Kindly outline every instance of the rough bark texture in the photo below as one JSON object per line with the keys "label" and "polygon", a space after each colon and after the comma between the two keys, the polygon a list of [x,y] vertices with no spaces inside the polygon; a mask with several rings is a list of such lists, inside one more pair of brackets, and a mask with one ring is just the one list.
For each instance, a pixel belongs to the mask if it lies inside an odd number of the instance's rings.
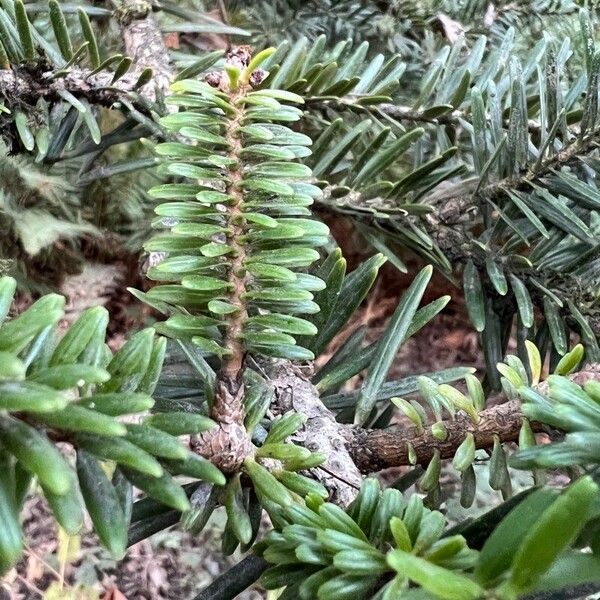
{"label": "rough bark texture", "polygon": [[168,94],[174,71],[158,25],[153,17],[148,3],[137,0],[125,0],[116,12],[121,28],[126,53],[134,62],[129,72],[112,85],[113,72],[102,72],[91,75],[92,70],[72,67],[66,75],[56,76],[56,69],[43,70],[38,66],[27,68],[23,66],[15,67],[11,70],[0,70],[0,96],[7,99],[8,105],[16,102],[34,105],[39,98],[50,100],[59,100],[58,91],[65,90],[78,97],[84,97],[92,104],[110,105],[132,90],[142,71],[148,67],[153,69],[153,80],[139,91],[147,99],[153,101],[156,97],[156,88],[164,95]]}
{"label": "rough bark texture", "polygon": [[190,447],[196,453],[210,460],[225,473],[235,473],[241,468],[244,458],[252,454],[253,447],[243,424],[243,402],[244,386],[237,382],[233,382],[233,387],[229,387],[230,381],[222,377],[216,380],[215,389],[215,401],[211,414],[218,426],[200,435],[191,437]]}
{"label": "rough bark texture", "polygon": [[332,502],[345,507],[353,500],[361,483],[361,475],[348,450],[342,427],[335,420],[335,416],[320,400],[318,392],[303,373],[296,367],[285,361],[275,364],[270,373],[270,378],[275,391],[274,410],[281,413],[291,410],[305,414],[308,418],[304,426],[294,438],[296,442],[314,452],[324,452],[328,458],[321,467],[311,470],[311,475],[329,490]]}
{"label": "rough bark texture", "polygon": [[24,68],[16,68],[12,70],[0,70],[0,94],[10,101],[18,100],[26,104],[35,104],[38,98],[43,98],[47,100],[59,100],[58,91],[65,90],[77,96],[83,96],[92,104],[110,105],[132,89],[139,75],[137,69],[133,70],[111,85],[112,73],[102,72],[91,76],[91,70],[76,68],[71,69],[65,76],[53,79],[54,71],[25,70]]}
{"label": "rough bark texture", "polygon": [[[370,430],[338,423],[333,414],[321,402],[317,391],[299,370],[282,361],[272,372],[271,380],[276,390],[276,407],[278,411],[294,410],[304,413],[310,418],[296,441],[310,450],[328,452],[329,458],[323,469],[315,469],[312,474],[327,487],[333,494],[343,498],[342,504],[348,504],[360,483],[361,475],[376,472],[386,468],[410,465],[408,444],[412,445],[419,465],[426,465],[432,459],[435,448],[439,450],[442,458],[452,458],[467,433],[472,432],[477,449],[492,448],[495,434],[504,442],[517,441],[523,418],[518,401],[509,401],[481,411],[479,422],[475,424],[466,415],[458,414],[455,420],[443,422],[449,435],[444,441],[437,440],[428,428],[420,434],[413,428],[397,428],[381,430]],[[600,365],[593,364],[570,376],[571,380],[580,385],[592,379],[600,381]],[[535,388],[542,393],[547,393],[547,385],[544,381]],[[538,425],[532,423],[534,430],[541,430]]]}
{"label": "rough bark texture", "polygon": [[347,440],[350,454],[361,471],[365,473],[374,472],[390,467],[409,464],[408,444],[413,446],[418,464],[425,465],[432,459],[435,449],[439,450],[442,459],[453,457],[456,450],[469,432],[474,436],[476,448],[492,448],[495,434],[504,442],[517,441],[523,418],[518,401],[511,401],[480,412],[480,421],[476,424],[465,415],[457,415],[456,420],[444,422],[448,435],[444,441],[437,440],[428,428],[420,434],[413,428],[398,428],[382,430],[366,430],[359,428],[347,428],[344,433]]}
{"label": "rough bark texture", "polygon": [[152,15],[151,4],[142,0],[125,0],[116,14],[120,22],[127,55],[132,59],[138,73],[145,68],[150,67],[153,71],[152,81],[143,88],[144,95],[149,99],[154,99],[156,88],[164,95],[169,94],[169,87],[173,78],[173,70],[161,32],[156,21]]}

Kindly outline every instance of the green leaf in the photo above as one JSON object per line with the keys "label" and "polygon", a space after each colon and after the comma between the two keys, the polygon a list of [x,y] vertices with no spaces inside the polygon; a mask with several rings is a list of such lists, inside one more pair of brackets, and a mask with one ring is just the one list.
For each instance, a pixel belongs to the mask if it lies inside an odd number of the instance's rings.
{"label": "green leaf", "polygon": [[278,250],[267,250],[254,253],[246,259],[248,263],[261,263],[279,265],[290,267],[307,267],[319,258],[319,252],[310,248],[282,248]]}
{"label": "green leaf", "polygon": [[8,416],[0,416],[0,439],[4,447],[17,458],[24,468],[37,476],[41,484],[53,493],[60,495],[67,493],[71,485],[71,470],[61,454],[47,437],[32,427],[18,420]]}
{"label": "green leaf", "polygon": [[[411,393],[418,391],[418,376],[410,376],[396,381],[387,382],[382,385],[377,396],[377,401],[384,400],[397,396],[405,396]],[[334,394],[323,397],[323,401],[328,408],[337,409],[354,406],[359,392],[356,391]],[[466,374],[475,372],[474,369],[466,367],[460,367],[443,370],[438,372],[424,374],[438,383],[450,382],[462,379]]]}
{"label": "green leaf", "polygon": [[19,517],[15,506],[12,477],[6,465],[3,465],[5,472],[0,478],[0,575],[4,575],[16,564],[21,557],[23,550],[23,535],[19,521]]}
{"label": "green leaf", "polygon": [[159,477],[154,477],[132,470],[123,468],[123,473],[128,480],[135,486],[145,492],[151,497],[172,508],[180,512],[184,512],[190,509],[190,504],[184,491],[166,471]]}
{"label": "green leaf", "polygon": [[142,87],[148,84],[152,80],[153,74],[153,70],[148,67],[141,72],[136,82],[133,87],[134,90],[137,90]]}
{"label": "green leaf", "polygon": [[256,346],[257,345],[266,345],[270,346],[277,345],[295,345],[295,339],[291,336],[280,332],[266,331],[251,331],[242,335],[242,337],[247,340],[248,345]]}
{"label": "green leaf", "polygon": [[200,186],[193,184],[162,184],[149,189],[148,194],[151,198],[172,200],[193,199],[195,200]]}
{"label": "green leaf", "polygon": [[291,285],[288,287],[274,287],[264,288],[259,290],[246,292],[245,297],[260,303],[280,303],[295,302],[305,300],[310,300],[314,297],[310,292],[296,288]]}
{"label": "green leaf", "polygon": [[175,78],[175,81],[179,81],[193,78],[212,66],[223,54],[223,50],[215,50],[215,51],[203,54],[200,58],[178,73]]}
{"label": "green leaf", "polygon": [[549,298],[546,295],[543,299],[544,311],[544,315],[546,319],[552,340],[557,352],[562,356],[568,351],[568,343],[567,334],[565,330],[565,326],[555,303]]}
{"label": "green leaf", "polygon": [[15,279],[10,277],[5,276],[0,278],[0,325],[2,325],[8,315],[13,299],[17,284]]}
{"label": "green leaf", "polygon": [[312,479],[304,476],[300,474],[287,471],[282,471],[274,473],[279,481],[283,483],[288,489],[303,497],[307,496],[309,494],[314,494],[324,499],[328,499],[329,493],[323,485]]}
{"label": "green leaf", "polygon": [[112,358],[107,367],[108,371],[111,375],[111,379],[100,387],[102,392],[127,391],[136,391],[139,384],[142,380],[150,362],[152,356],[154,336],[154,329],[148,328],[133,335]]}
{"label": "green leaf", "polygon": [[137,393],[115,393],[113,394],[97,394],[84,398],[79,401],[80,405],[106,415],[113,416],[140,413],[147,411],[154,405],[154,400],[145,394]]}
{"label": "green leaf", "polygon": [[228,483],[225,492],[225,505],[227,516],[227,526],[231,528],[237,538],[241,543],[245,544],[249,543],[252,537],[252,527],[250,522],[250,518],[244,506],[243,491],[240,482],[240,475],[236,474]]}
{"label": "green leaf", "polygon": [[485,329],[485,298],[482,285],[477,268],[470,259],[465,266],[463,276],[463,287],[465,296],[465,300],[470,319],[477,331],[480,332]]}
{"label": "green leaf", "polygon": [[124,555],[127,543],[127,523],[115,489],[96,459],[82,450],[77,451],[77,472],[82,494],[89,514],[95,529],[101,541],[109,550],[115,558],[120,558]]}
{"label": "green leaf", "polygon": [[36,57],[34,44],[31,31],[31,26],[22,0],[15,0],[14,4],[16,24],[22,48],[26,59],[32,61]]}
{"label": "green leaf", "polygon": [[96,434],[106,436],[124,436],[127,431],[124,425],[120,423],[111,417],[94,410],[91,410],[82,406],[73,405],[63,410],[47,414],[39,415],[36,419],[53,429]]}
{"label": "green leaf", "polygon": [[201,275],[191,275],[183,278],[182,281],[182,285],[186,288],[198,291],[214,291],[230,289],[232,285],[229,281],[225,281],[216,277],[212,277]]}
{"label": "green leaf", "polygon": [[404,263],[397,255],[381,238],[381,234],[377,230],[373,230],[363,225],[359,221],[355,225],[372,247],[385,256],[388,261],[401,273],[407,273],[408,271]]}
{"label": "green leaf", "polygon": [[151,455],[139,448],[134,444],[122,438],[79,433],[74,436],[75,444],[79,447],[102,459],[111,460],[146,474],[151,477],[157,478],[161,476],[163,469],[156,459]]}
{"label": "green leaf", "polygon": [[60,495],[54,494],[48,490],[44,490],[44,495],[52,511],[55,518],[62,529],[68,534],[72,536],[79,534],[84,524],[85,514],[84,516],[83,502],[79,486],[74,472],[72,475],[72,484],[70,490],[66,494]]}
{"label": "green leaf", "polygon": [[231,201],[231,197],[226,194],[226,193],[214,191],[201,191],[196,193],[195,197],[199,202],[208,204],[223,203],[228,203]]}
{"label": "green leaf", "polygon": [[76,387],[81,387],[86,384],[104,383],[110,379],[109,373],[103,369],[90,365],[80,364],[61,365],[40,369],[30,376],[30,381],[51,387],[58,390],[65,390]]}
{"label": "green leaf", "polygon": [[323,176],[328,170],[336,166],[338,162],[346,155],[349,149],[353,146],[355,142],[371,125],[371,120],[366,120],[350,130],[346,135],[336,142],[332,148],[322,156],[318,162],[313,166],[313,173],[315,177]]}
{"label": "green leaf", "polygon": [[266,345],[258,343],[254,344],[248,343],[248,349],[257,353],[277,358],[282,358],[295,361],[309,361],[314,360],[315,356],[310,350],[295,345],[283,344],[278,344]]}
{"label": "green leaf", "polygon": [[568,375],[577,369],[584,355],[584,348],[582,344],[577,344],[572,350],[563,356],[557,365],[554,372],[558,375]]}
{"label": "green leaf", "polygon": [[[337,299],[331,310],[331,317],[322,325],[318,326],[319,332],[311,346],[318,355],[348,321],[363,301],[374,282],[381,266],[385,263],[385,259],[380,253],[364,262],[348,276],[344,280]],[[322,294],[328,293],[326,288]]]}
{"label": "green leaf", "polygon": [[372,178],[383,171],[395,161],[409,148],[411,144],[423,135],[425,129],[419,128],[415,128],[404,135],[388,146],[388,148],[375,154],[356,175],[353,182],[353,186],[358,186],[367,181],[372,180]]}
{"label": "green leaf", "polygon": [[252,174],[266,177],[281,178],[301,178],[303,179],[311,176],[311,170],[306,166],[298,163],[278,161],[269,161],[267,162],[261,162],[249,169]]}
{"label": "green leaf", "polygon": [[534,322],[534,316],[533,305],[531,298],[527,289],[523,282],[517,277],[511,274],[509,276],[519,312],[521,320],[524,326],[530,328]]}
{"label": "green leaf", "polygon": [[363,384],[356,404],[355,423],[362,424],[367,418],[376,402],[379,390],[385,379],[399,347],[405,341],[407,333],[432,274],[432,266],[423,269],[417,276],[407,291],[403,294],[402,299],[392,318],[388,327],[378,344],[374,360],[371,364],[368,374]]}
{"label": "green leaf", "polygon": [[17,110],[15,113],[15,117],[14,121],[17,131],[25,149],[29,151],[33,150],[35,146],[35,139],[33,134],[30,129],[27,116],[23,111]]}
{"label": "green leaf", "polygon": [[159,429],[143,424],[128,423],[125,433],[127,441],[131,442],[152,455],[163,458],[177,460],[186,458],[189,452],[176,437]]}
{"label": "green leaf", "polygon": [[475,445],[474,438],[472,433],[468,433],[464,440],[456,451],[453,460],[453,467],[457,470],[462,472],[472,465],[475,457]]}
{"label": "green leaf", "polygon": [[484,595],[484,589],[468,577],[433,564],[422,558],[410,554],[402,550],[398,549],[388,553],[386,558],[389,566],[403,576],[407,577],[427,591],[444,600],[476,600]]}
{"label": "green leaf", "polygon": [[319,587],[318,595],[317,596],[318,600],[327,600],[334,597],[338,600],[350,600],[357,598],[365,597],[373,588],[378,578],[374,576],[344,574],[332,577]]}
{"label": "green leaf", "polygon": [[88,345],[96,336],[101,335],[104,339],[104,333],[108,324],[108,311],[103,307],[93,307],[83,312],[71,326],[58,343],[52,354],[49,364],[50,367],[62,364],[71,364],[77,361]]}
{"label": "green leaf", "polygon": [[523,539],[523,531],[530,531],[544,511],[556,500],[557,494],[554,490],[548,488],[535,491],[508,513],[488,538],[481,551],[474,573],[476,580],[485,585],[491,584],[509,569],[515,554]]}
{"label": "green leaf", "polygon": [[248,318],[245,325],[252,328],[257,327],[262,327],[296,335],[313,335],[317,333],[316,327],[310,322],[300,318],[282,314],[273,313],[266,315],[259,315]]}
{"label": "green leaf", "polygon": [[540,515],[537,521],[525,536],[515,554],[512,563],[512,572],[508,587],[513,590],[520,591],[531,589],[539,579],[552,565],[560,553],[572,544],[584,526],[589,516],[591,506],[598,494],[598,487],[590,476],[581,478],[564,491],[559,498]]}
{"label": "green leaf", "polygon": [[263,378],[248,369],[245,374],[247,380],[246,384],[246,392],[244,400],[245,416],[244,425],[249,433],[253,433],[256,428],[264,416],[271,403],[273,393],[273,389]]}
{"label": "green leaf", "polygon": [[[27,367],[24,362],[11,353],[4,352],[0,352],[0,382],[7,381],[12,381],[13,383],[25,379]],[[0,404],[2,401],[0,398]]]}
{"label": "green leaf", "polygon": [[14,412],[21,412],[44,413],[62,410],[67,406],[68,402],[66,395],[43,384],[29,381],[16,382],[12,381],[0,382],[0,409],[5,411]]}
{"label": "green leaf", "polygon": [[292,498],[285,486],[278,481],[269,471],[250,458],[246,458],[244,462],[244,467],[248,475],[251,479],[259,496],[262,496],[280,506],[289,506],[292,502]]}
{"label": "green leaf", "polygon": [[174,436],[197,434],[211,430],[215,425],[214,421],[202,415],[187,413],[158,413],[149,417],[145,422],[148,425]]}
{"label": "green leaf", "polygon": [[56,40],[63,58],[68,61],[73,57],[73,49],[65,18],[63,13],[57,0],[50,0],[49,5],[49,13],[50,19]]}
{"label": "green leaf", "polygon": [[496,291],[503,296],[508,292],[508,286],[506,278],[500,265],[492,258],[488,258],[486,261],[486,269],[490,280]]}
{"label": "green leaf", "polygon": [[125,75],[130,69],[134,61],[129,57],[126,56],[120,60],[114,72],[113,77],[111,81],[111,85],[115,83]]}
{"label": "green leaf", "polygon": [[211,483],[220,486],[226,483],[225,476],[220,472],[218,468],[207,459],[193,453],[189,452],[186,458],[182,460],[169,460],[165,461],[165,465],[170,472],[174,475],[183,475]]}
{"label": "green leaf", "polygon": [[87,49],[90,62],[92,69],[97,69],[101,63],[97,40],[92,28],[91,23],[87,14],[82,8],[78,8],[78,13],[80,25],[85,39],[88,43]]}
{"label": "green leaf", "polygon": [[597,585],[600,581],[600,557],[587,554],[573,552],[559,556],[547,572],[542,575],[535,587],[536,591],[545,591],[567,589],[571,587],[588,583],[593,583]]}
{"label": "green leaf", "polygon": [[305,414],[290,411],[272,422],[269,432],[264,442],[265,444],[269,443],[270,444],[282,442],[287,438],[294,433],[306,422],[307,418]]}

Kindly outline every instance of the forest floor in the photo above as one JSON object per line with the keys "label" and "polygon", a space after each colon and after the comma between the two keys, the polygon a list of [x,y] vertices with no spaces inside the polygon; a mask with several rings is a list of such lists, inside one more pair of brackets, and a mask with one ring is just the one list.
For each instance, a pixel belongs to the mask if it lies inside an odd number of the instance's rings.
{"label": "forest floor", "polygon": [[[193,536],[176,528],[158,534],[133,546],[123,560],[115,562],[102,550],[93,534],[87,532],[80,539],[66,538],[57,534],[54,523],[44,501],[33,495],[27,502],[24,515],[27,547],[24,559],[0,585],[0,600],[157,600],[190,599],[227,567],[239,560],[239,556],[223,558],[218,548],[223,516],[217,511],[201,535]],[[404,344],[397,356],[390,377],[397,378],[411,374],[428,372],[459,365],[483,366],[477,337],[470,325],[463,305],[453,301],[432,322]],[[119,325],[112,330],[110,345],[116,348],[121,345],[127,332],[140,326],[147,315],[144,310],[119,292],[127,285],[127,265],[98,265],[89,268],[81,275],[68,279],[63,289],[69,300],[67,320],[72,320],[84,306],[101,303],[109,307],[113,321]],[[410,283],[410,277],[398,273],[393,267],[386,265],[376,286],[369,298],[340,335],[332,343],[329,353],[359,326],[367,326],[369,340],[375,339],[381,334],[403,291]],[[452,285],[441,277],[432,281],[427,301],[444,294],[452,294]],[[477,501],[481,511],[501,499],[486,492]],[[240,600],[257,600],[266,596],[256,589],[240,595]],[[360,385],[360,377],[349,383],[349,389]],[[351,256],[349,262],[356,264],[361,257]],[[414,273],[418,265],[409,265],[410,272]],[[452,510],[459,512],[456,504]]]}

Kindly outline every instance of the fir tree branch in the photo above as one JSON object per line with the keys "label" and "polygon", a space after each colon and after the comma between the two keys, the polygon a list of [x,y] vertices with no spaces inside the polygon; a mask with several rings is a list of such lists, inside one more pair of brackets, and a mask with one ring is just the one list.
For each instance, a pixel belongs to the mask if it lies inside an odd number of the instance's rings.
{"label": "fir tree branch", "polygon": [[[306,105],[312,107],[327,106],[338,112],[351,110],[364,115],[379,115],[401,123],[429,124],[436,126],[447,125],[461,128],[461,119],[469,120],[470,116],[467,111],[460,109],[454,109],[441,115],[431,116],[427,105],[420,109],[416,109],[409,106],[385,102],[380,104],[364,105],[357,103],[359,96],[354,97],[350,95],[341,97],[329,96],[316,96],[312,98],[307,98]],[[528,118],[528,129],[531,134],[539,134],[541,125],[538,120]],[[502,121],[505,128],[509,128],[509,119],[507,118]],[[491,118],[488,113],[487,117],[488,123]]]}
{"label": "fir tree branch", "polygon": [[143,88],[144,95],[150,99],[154,99],[154,88],[158,89],[164,96],[168,94],[174,72],[161,31],[152,15],[152,5],[148,2],[141,2],[137,0],[121,0],[121,4],[115,13],[120,23],[127,55],[133,60],[138,76],[143,69],[150,67],[153,71],[152,81]]}
{"label": "fir tree branch", "polygon": [[[392,213],[385,219],[371,213],[374,207],[380,213],[385,213],[388,201],[376,198],[365,201],[360,191],[353,190],[340,198],[335,186],[325,188],[323,198],[319,201],[322,208],[351,215],[352,219],[382,231],[393,239],[398,235],[395,222],[401,227],[410,226],[423,230],[445,257],[448,270],[454,265],[464,263],[471,259],[480,269],[485,267],[481,254],[473,247],[474,229],[482,220],[482,212],[494,210],[492,202],[498,205],[507,192],[531,192],[535,184],[546,189],[544,178],[568,166],[576,166],[582,156],[586,156],[598,147],[597,129],[580,138],[576,138],[555,154],[544,159],[540,159],[528,169],[512,176],[482,186],[480,178],[472,177],[455,182],[445,182],[428,195],[425,204],[434,210],[421,216]],[[527,267],[511,265],[512,272],[525,281],[533,274],[537,279],[546,278],[546,284],[553,288],[565,290],[565,294],[577,305],[584,305],[591,300],[589,289],[583,289],[577,277],[567,272],[530,273]],[[531,286],[530,293],[536,304],[540,304],[544,297],[537,289]],[[591,313],[593,331],[599,332],[597,321]],[[413,245],[412,249],[419,253],[420,247]],[[588,261],[594,257],[585,257]]]}
{"label": "fir tree branch", "polygon": [[[443,421],[449,436],[443,441],[436,439],[428,429],[419,435],[413,428],[398,428],[383,430],[366,430],[358,428],[347,429],[345,435],[350,453],[361,471],[365,473],[376,471],[395,466],[406,466],[410,464],[408,453],[408,443],[413,446],[417,459],[417,464],[425,465],[430,461],[436,449],[440,451],[441,458],[451,458],[468,433],[473,433],[476,448],[481,449],[491,448],[494,443],[494,437],[498,436],[503,443],[517,441],[523,418],[520,408],[520,402],[512,400],[497,405],[480,412],[478,423],[474,423],[465,415],[457,415],[454,421]],[[592,364],[568,377],[575,383],[581,385],[590,380],[600,381],[600,364]],[[547,384],[543,382],[533,388],[544,395],[548,389]],[[532,429],[541,431],[539,424],[532,423]],[[502,402],[501,396],[497,401]]]}
{"label": "fir tree branch", "polygon": [[103,71],[94,74],[91,69],[73,67],[66,73],[60,73],[58,69],[41,70],[39,65],[32,67],[21,66],[8,70],[0,70],[0,96],[4,97],[10,105],[29,104],[33,106],[40,97],[49,100],[60,100],[59,92],[66,91],[77,97],[85,98],[92,104],[110,106],[133,91],[140,75],[144,69],[151,68],[153,72],[152,80],[138,91],[148,100],[155,101],[157,88],[163,95],[167,95],[174,73],[160,30],[150,11],[142,12],[132,12],[132,7],[139,5],[133,0],[125,0],[118,12],[126,54],[134,61],[131,69],[117,81],[113,83],[113,72]]}
{"label": "fir tree branch", "polygon": [[85,97],[90,103],[108,106],[119,100],[123,95],[133,90],[139,74],[133,69],[116,82],[111,84],[113,73],[102,72],[92,75],[92,71],[88,69],[72,68],[67,75],[57,78],[54,70],[42,72],[29,72],[24,69],[6,70],[0,70],[0,94],[12,103],[33,104],[40,98],[48,100],[59,100],[58,92],[64,90],[69,92],[78,97]]}
{"label": "fir tree branch", "polygon": [[408,448],[409,444],[413,447],[417,460],[417,464],[426,465],[432,459],[435,449],[439,451],[442,459],[452,458],[467,434],[473,433],[476,449],[492,448],[494,440],[497,435],[503,443],[517,441],[523,418],[519,408],[521,404],[517,401],[510,401],[481,412],[479,422],[475,424],[465,415],[458,415],[454,421],[443,421],[448,435],[444,441],[435,438],[429,428],[419,434],[414,428],[397,428],[382,430],[349,429],[346,433],[350,452],[361,472],[368,473],[391,467],[410,465]]}
{"label": "fir tree branch", "polygon": [[[429,428],[419,434],[414,428],[397,427],[384,430],[370,430],[338,423],[333,414],[322,403],[317,392],[302,373],[282,362],[274,370],[273,383],[276,389],[276,410],[284,411],[292,408],[309,416],[300,443],[306,445],[309,449],[332,452],[324,466],[336,477],[325,477],[316,468],[313,473],[344,505],[357,493],[352,488],[358,472],[368,474],[392,467],[409,466],[408,443],[414,448],[417,464],[426,465],[431,459],[436,449],[440,451],[441,458],[451,458],[468,433],[472,433],[478,449],[491,448],[497,435],[503,443],[517,441],[523,418],[519,402],[512,400],[501,403],[480,412],[478,423],[474,423],[465,415],[457,415],[455,420],[443,421],[448,434],[446,440],[435,439]],[[594,364],[570,376],[571,380],[580,385],[590,380],[600,381],[600,365]],[[547,392],[547,384],[542,383],[535,387],[541,393]],[[541,426],[532,423],[534,430],[541,431]],[[501,396],[495,402],[502,402]]]}

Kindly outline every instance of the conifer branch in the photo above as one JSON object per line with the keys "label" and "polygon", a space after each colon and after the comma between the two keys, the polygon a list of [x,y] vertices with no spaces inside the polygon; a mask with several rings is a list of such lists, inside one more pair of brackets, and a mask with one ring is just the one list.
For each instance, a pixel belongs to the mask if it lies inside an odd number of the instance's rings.
{"label": "conifer branch", "polygon": [[174,72],[164,41],[162,33],[152,14],[152,5],[148,2],[140,2],[136,0],[121,0],[121,4],[116,13],[121,27],[126,53],[133,61],[138,77],[144,68],[151,68],[153,72],[152,82],[143,87],[143,94],[150,99],[154,99],[154,88],[158,89],[163,95],[168,95]]}
{"label": "conifer branch", "polygon": [[[476,449],[491,449],[495,435],[504,443],[517,441],[524,417],[520,409],[520,402],[515,400],[506,401],[501,395],[495,399],[496,405],[479,412],[479,421],[475,423],[465,415],[460,414],[453,420],[442,421],[448,434],[445,440],[438,440],[428,428],[419,434],[413,427],[397,427],[381,430],[371,430],[339,423],[335,420],[335,416],[324,406],[316,390],[312,388],[304,375],[298,371],[279,365],[273,380],[277,390],[281,390],[276,401],[279,410],[288,410],[290,402],[294,409],[316,417],[314,422],[307,421],[302,437],[310,450],[323,449],[319,444],[322,438],[328,438],[336,452],[325,465],[330,464],[334,473],[340,477],[333,485],[319,478],[334,493],[344,495],[355,493],[347,488],[348,473],[373,473],[390,467],[411,466],[409,455],[409,443],[413,448],[417,464],[427,466],[437,449],[442,459],[452,458],[467,434],[472,432]],[[571,381],[581,386],[588,381],[600,381],[600,365],[592,364],[570,376]],[[547,392],[547,385],[543,382],[534,388],[541,393]],[[532,423],[534,431],[542,431],[541,425]],[[329,427],[334,427],[337,435],[331,436]],[[339,437],[345,442],[344,447],[339,447]]]}
{"label": "conifer branch", "polygon": [[138,92],[148,100],[153,101],[157,98],[154,90],[158,89],[162,95],[168,94],[170,84],[173,78],[174,71],[160,30],[148,4],[148,10],[141,12],[132,10],[140,4],[130,0],[124,0],[116,14],[118,15],[126,54],[132,59],[132,68],[116,81],[112,81],[114,72],[104,70],[94,73],[93,69],[72,66],[63,74],[57,66],[47,69],[40,65],[22,65],[0,70],[0,96],[4,97],[9,104],[34,104],[41,98],[51,101],[60,100],[60,92],[68,92],[77,97],[84,98],[92,104],[110,106],[134,90],[140,76],[144,69],[151,68],[153,73],[152,81],[144,86]]}

